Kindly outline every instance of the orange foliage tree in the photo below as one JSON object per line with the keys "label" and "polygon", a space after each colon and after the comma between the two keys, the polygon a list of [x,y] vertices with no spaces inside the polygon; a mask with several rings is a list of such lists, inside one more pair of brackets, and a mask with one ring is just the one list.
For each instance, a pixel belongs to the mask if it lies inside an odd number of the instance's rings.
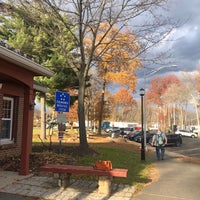
{"label": "orange foliage tree", "polygon": [[[97,55],[102,54],[101,58],[97,60],[97,66],[98,76],[104,80],[106,84],[110,83],[114,83],[122,85],[128,88],[135,92],[135,87],[137,78],[134,72],[141,67],[141,63],[138,57],[136,57],[138,52],[139,48],[137,41],[134,35],[130,30],[126,30],[122,32],[116,27],[113,27],[109,32],[107,36],[101,42],[101,43],[94,53]],[[100,32],[97,36],[97,42],[101,39],[105,31],[105,27],[107,27],[106,23],[101,24]]]}
{"label": "orange foliage tree", "polygon": [[157,77],[151,80],[150,82],[150,86],[147,92],[147,99],[152,102],[160,106],[163,104],[163,100],[162,97],[166,91],[168,87],[169,87],[173,84],[179,84],[180,82],[180,81],[177,76],[170,74],[164,77]]}
{"label": "orange foliage tree", "polygon": [[167,89],[173,85],[180,85],[181,83],[181,82],[177,76],[170,74],[163,77],[157,77],[151,80],[150,82],[150,86],[147,92],[147,103],[152,104],[152,103],[157,105],[159,109],[157,113],[157,119],[159,123],[163,122],[163,127],[159,127],[166,129],[167,120],[169,113],[168,109],[166,112],[166,106],[164,105],[166,101],[165,100],[165,94],[167,91]]}
{"label": "orange foliage tree", "polygon": [[78,112],[77,114],[78,107],[78,103],[76,100],[73,105],[70,106],[70,112],[66,113],[67,119],[67,121],[72,122],[77,122],[78,120]]}
{"label": "orange foliage tree", "polygon": [[131,116],[133,112],[133,108],[134,108],[136,102],[135,101],[129,91],[123,88],[122,88],[114,95],[115,103],[115,120],[118,121],[129,121],[131,120]]}
{"label": "orange foliage tree", "polygon": [[[134,35],[131,31],[127,29],[122,32],[115,26],[110,29],[107,35],[107,37],[103,37],[104,34],[108,25],[107,23],[100,24],[100,26],[96,41],[97,44],[100,43],[94,54],[103,56],[99,57],[98,56],[97,65],[98,78],[102,80],[102,92],[100,108],[99,117],[99,134],[101,134],[101,124],[103,115],[104,99],[105,92],[106,86],[110,83],[118,84],[123,86],[127,88],[134,93],[137,80],[135,73],[135,71],[141,67],[141,63],[138,57],[136,56],[138,52],[139,48],[137,41]],[[92,41],[88,38],[86,51],[90,51]]]}

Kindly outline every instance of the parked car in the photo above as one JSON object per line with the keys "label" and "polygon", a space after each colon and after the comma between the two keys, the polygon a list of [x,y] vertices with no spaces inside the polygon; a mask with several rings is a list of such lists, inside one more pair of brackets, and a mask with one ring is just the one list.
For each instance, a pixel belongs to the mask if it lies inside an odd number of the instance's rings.
{"label": "parked car", "polygon": [[127,135],[128,134],[134,130],[135,129],[128,127],[124,127],[126,128],[120,128],[120,135],[124,136],[125,138]]}
{"label": "parked car", "polygon": [[[140,133],[134,136],[133,139],[135,141],[141,143],[143,135],[141,131]],[[152,139],[153,135],[154,134],[150,134],[147,130],[146,135],[146,142],[148,143],[151,137]]]}
{"label": "parked car", "polygon": [[118,127],[110,127],[106,129],[106,131],[107,133],[118,132],[120,131],[120,128]]}
{"label": "parked car", "polygon": [[177,134],[166,134],[167,140],[168,140],[167,145],[169,145],[180,146],[182,143],[182,136]]}
{"label": "parked car", "polygon": [[190,131],[184,130],[179,130],[174,133],[182,136],[184,136],[193,138],[197,138],[198,134]]}
{"label": "parked car", "polygon": [[137,130],[133,131],[131,131],[126,135],[126,139],[127,138],[132,141],[134,140],[134,136],[135,137],[141,133],[141,131]]}
{"label": "parked car", "polygon": [[112,127],[110,131],[108,132],[110,133],[112,138],[116,138],[120,137],[120,128],[118,127]]}
{"label": "parked car", "polygon": [[149,133],[154,134],[158,132],[158,128],[154,127],[150,127],[148,130]]}
{"label": "parked car", "polygon": [[132,136],[131,140],[133,140],[133,141],[141,143],[143,135],[141,131],[140,133],[135,135],[136,136]]}
{"label": "parked car", "polygon": [[[166,134],[167,140],[167,145],[165,146],[180,146],[182,143],[182,136],[177,134]],[[148,143],[152,145],[152,138],[154,137],[151,137],[148,142]]]}

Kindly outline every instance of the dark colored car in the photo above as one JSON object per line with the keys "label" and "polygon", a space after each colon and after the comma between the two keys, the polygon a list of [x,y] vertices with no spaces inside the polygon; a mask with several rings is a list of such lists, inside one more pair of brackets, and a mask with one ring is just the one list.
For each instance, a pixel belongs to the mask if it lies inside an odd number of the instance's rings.
{"label": "dark colored car", "polygon": [[[166,136],[168,141],[166,146],[180,146],[182,143],[182,136],[177,134],[166,134]],[[152,137],[150,138],[148,143],[152,145],[152,138],[154,137]]]}
{"label": "dark colored car", "polygon": [[134,141],[134,137],[135,137],[141,134],[141,131],[140,131],[136,130],[138,131],[133,131],[127,134],[126,137],[127,138],[132,141]]}
{"label": "dark colored car", "polygon": [[[143,135],[141,131],[139,134],[134,136],[133,139],[136,143],[137,142],[141,143]],[[150,139],[151,138],[152,138],[154,134],[150,134],[147,130],[146,135],[146,142],[148,143]]]}
{"label": "dark colored car", "polygon": [[182,143],[182,136],[177,134],[166,134],[168,140],[167,145],[169,145],[180,146]]}

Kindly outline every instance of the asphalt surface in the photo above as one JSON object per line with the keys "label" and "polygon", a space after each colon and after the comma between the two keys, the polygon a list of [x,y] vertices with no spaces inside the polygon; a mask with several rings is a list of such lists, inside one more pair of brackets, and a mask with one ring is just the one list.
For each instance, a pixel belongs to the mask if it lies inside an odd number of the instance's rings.
{"label": "asphalt surface", "polygon": [[180,147],[166,147],[165,160],[157,161],[155,154],[152,158],[157,167],[159,171],[160,177],[157,182],[153,183],[147,187],[134,197],[133,200],[200,200],[200,164],[195,163],[191,161],[189,162],[182,161],[186,158],[200,158],[200,139],[183,138],[183,145]]}

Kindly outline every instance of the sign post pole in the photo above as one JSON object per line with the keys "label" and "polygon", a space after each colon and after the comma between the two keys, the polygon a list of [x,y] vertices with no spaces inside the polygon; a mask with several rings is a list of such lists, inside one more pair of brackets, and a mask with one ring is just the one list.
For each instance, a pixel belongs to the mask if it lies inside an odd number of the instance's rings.
{"label": "sign post pole", "polygon": [[63,112],[69,112],[70,100],[70,95],[68,93],[59,91],[56,91],[55,100],[55,111],[59,112],[58,113],[57,117],[58,127],[58,131],[59,149],[59,153],[63,152],[62,151],[62,144],[63,136],[65,132],[66,126],[66,114],[63,114]]}

